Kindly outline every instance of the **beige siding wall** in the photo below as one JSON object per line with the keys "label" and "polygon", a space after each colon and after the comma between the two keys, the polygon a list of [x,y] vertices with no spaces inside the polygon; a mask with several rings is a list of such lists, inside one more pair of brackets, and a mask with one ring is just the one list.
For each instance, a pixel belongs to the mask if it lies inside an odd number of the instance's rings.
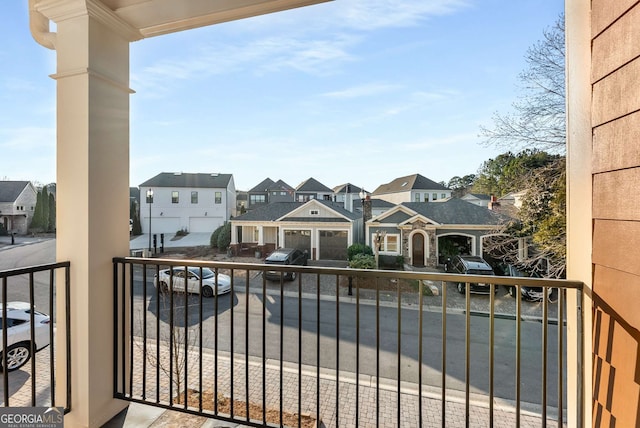
{"label": "beige siding wall", "polygon": [[640,426],[640,312],[638,306],[640,299],[640,199],[640,73],[640,7],[635,0],[593,0],[592,5],[592,67],[591,71],[593,90],[592,110],[593,144],[592,172],[593,176],[593,291],[594,308],[593,329],[593,426]]}

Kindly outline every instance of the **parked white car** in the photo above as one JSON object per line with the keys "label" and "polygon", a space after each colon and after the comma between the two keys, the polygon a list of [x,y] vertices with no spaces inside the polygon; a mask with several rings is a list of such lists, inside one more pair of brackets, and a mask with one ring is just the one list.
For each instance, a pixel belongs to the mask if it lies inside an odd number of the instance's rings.
{"label": "parked white car", "polygon": [[[173,267],[173,276],[171,284],[171,269],[166,269],[159,271],[159,276],[154,277],[155,286],[159,288],[162,293],[168,293],[172,284],[173,291],[194,293],[198,293],[202,292],[203,297],[213,297],[217,294],[224,294],[230,292],[231,279],[228,275],[218,273],[217,277],[214,271],[209,268],[202,268],[202,290],[200,287],[200,267]],[[185,269],[187,277],[185,282]]]}
{"label": "parked white car", "polygon": [[[29,303],[23,302],[8,302],[6,314],[2,312],[2,305],[0,302],[0,334],[2,331],[2,318],[6,318],[7,330],[7,368],[9,372],[18,369],[28,362],[31,357],[32,350],[31,341],[31,308]],[[34,328],[35,348],[36,352],[46,347],[50,344],[50,337],[49,333],[50,325],[50,317],[43,313],[34,310]],[[2,338],[0,335],[0,351],[2,351]],[[3,356],[0,359],[0,367],[3,363]]]}

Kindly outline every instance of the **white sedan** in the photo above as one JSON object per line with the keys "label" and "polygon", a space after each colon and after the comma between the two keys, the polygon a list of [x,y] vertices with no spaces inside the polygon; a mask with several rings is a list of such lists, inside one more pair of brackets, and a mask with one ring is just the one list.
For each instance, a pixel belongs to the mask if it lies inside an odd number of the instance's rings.
{"label": "white sedan", "polygon": [[[217,295],[229,293],[231,285],[231,278],[225,274],[216,273],[209,268],[202,268],[202,281],[200,281],[200,275],[201,269],[198,267],[174,267],[171,275],[171,269],[165,269],[160,271],[158,276],[154,278],[156,287],[158,287],[162,293],[168,293],[172,285],[174,291],[193,293],[198,293],[202,292],[203,297],[213,297]],[[185,282],[185,272],[187,277]],[[202,288],[199,284],[202,283]]]}
{"label": "white sedan", "polygon": [[[31,357],[32,352],[31,339],[31,307],[29,303],[23,302],[7,302],[7,310],[5,315],[2,310],[2,303],[0,303],[0,334],[2,331],[3,322],[2,318],[6,318],[7,332],[7,365],[8,371],[13,371],[23,366]],[[35,346],[33,347],[37,352],[50,344],[50,337],[49,333],[50,325],[50,317],[43,313],[34,310],[33,316],[34,320],[33,330],[34,329]],[[2,353],[0,352],[0,368],[3,363]],[[2,340],[0,335],[0,351],[3,349]]]}

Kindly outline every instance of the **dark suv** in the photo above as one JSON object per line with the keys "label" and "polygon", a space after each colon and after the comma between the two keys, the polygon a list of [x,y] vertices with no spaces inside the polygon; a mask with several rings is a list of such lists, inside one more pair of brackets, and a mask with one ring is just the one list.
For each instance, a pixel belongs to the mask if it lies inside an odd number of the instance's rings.
{"label": "dark suv", "polygon": [[[265,264],[286,265],[294,265],[307,266],[307,255],[298,249],[284,248],[279,248],[269,255],[265,260]],[[271,280],[279,280],[281,277],[281,272],[277,271],[265,271],[264,274],[266,279]],[[293,281],[296,277],[296,272],[287,272],[283,274],[284,279]]]}
{"label": "dark suv", "polygon": [[[456,255],[447,265],[447,272],[469,275],[488,275],[495,276],[494,272],[491,266],[482,258],[478,256],[462,255]],[[470,283],[471,288],[470,291],[476,293],[490,293],[490,287],[489,283]],[[465,282],[457,282],[457,291],[463,294],[465,294]],[[498,287],[494,287],[494,292],[497,292]]]}

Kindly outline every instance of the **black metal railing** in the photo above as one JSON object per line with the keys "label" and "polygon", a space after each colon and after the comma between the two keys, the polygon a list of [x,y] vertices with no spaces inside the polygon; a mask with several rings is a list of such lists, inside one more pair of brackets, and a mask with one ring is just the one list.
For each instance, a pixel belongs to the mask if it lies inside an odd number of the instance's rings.
{"label": "black metal railing", "polygon": [[[423,426],[436,418],[443,425],[461,416],[469,427],[470,417],[485,418],[487,427],[499,422],[518,427],[524,424],[563,426],[569,417],[580,425],[581,414],[566,415],[567,393],[581,403],[582,386],[567,391],[567,364],[583,365],[582,283],[574,281],[503,277],[492,277],[488,295],[471,295],[471,285],[488,279],[484,276],[396,271],[382,271],[137,258],[114,258],[114,396],[119,398],[253,426],[303,426],[307,418],[328,426]],[[580,323],[577,343],[566,344],[566,310],[575,311]],[[524,287],[541,287],[545,298],[540,302],[523,302]],[[576,290],[579,304],[567,307],[567,290]],[[567,345],[576,349],[580,362],[566,361]],[[281,280],[267,281],[264,271],[279,271]],[[184,294],[184,278],[192,276],[190,293]],[[297,273],[293,282],[284,280],[292,270]],[[503,287],[513,287],[515,298],[510,297]],[[466,284],[461,295],[456,283]]]}
{"label": "black metal railing", "polygon": [[[63,407],[66,414],[71,409],[71,382],[69,378],[71,371],[70,332],[68,327],[70,323],[70,262],[61,262],[0,271],[1,291],[1,337],[2,353],[1,358],[3,407],[33,407],[38,406]],[[58,352],[58,347],[63,347],[66,360],[65,398],[56,397],[56,383],[58,379],[55,367],[55,362]],[[60,269],[64,273],[64,313],[56,312],[56,300],[60,297],[56,292],[56,273]],[[57,320],[62,319],[67,327],[61,338],[56,329]]]}

